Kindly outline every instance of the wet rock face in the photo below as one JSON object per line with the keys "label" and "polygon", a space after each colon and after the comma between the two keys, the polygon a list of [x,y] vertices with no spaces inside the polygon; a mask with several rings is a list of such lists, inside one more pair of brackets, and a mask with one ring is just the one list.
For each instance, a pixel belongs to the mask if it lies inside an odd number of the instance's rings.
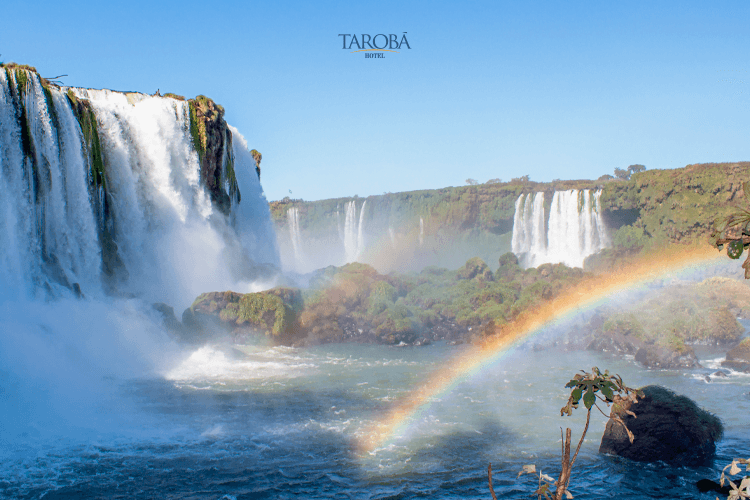
{"label": "wet rock face", "polygon": [[742,371],[750,374],[750,338],[746,338],[739,344],[728,352],[726,356],[726,360],[722,362],[722,367],[731,369],[737,371]]}
{"label": "wet rock face", "polygon": [[[628,402],[618,406],[613,406],[613,413],[622,419],[635,437],[632,445],[622,425],[610,418],[601,441],[599,452],[616,455],[633,460],[649,462],[662,461],[682,465],[701,465],[712,459],[715,452],[715,442],[722,437],[723,427],[719,418],[700,408],[689,398],[678,395],[663,387],[657,386],[646,386],[642,390],[646,396],[635,403]],[[627,415],[626,410],[633,411],[637,418]]]}
{"label": "wet rock face", "polygon": [[678,350],[673,349],[653,343],[648,343],[634,336],[615,331],[602,333],[589,342],[586,348],[589,350],[621,353],[635,356],[635,360],[646,368],[659,369],[697,368],[701,367],[692,347],[687,346]]}
{"label": "wet rock face", "polygon": [[212,201],[223,213],[228,214],[231,207],[231,198],[222,185],[223,174],[233,174],[233,172],[224,172],[226,154],[232,156],[232,136],[224,119],[224,108],[205,96],[199,96],[189,101],[191,112],[191,131],[196,148],[199,152],[201,181],[208,191]]}

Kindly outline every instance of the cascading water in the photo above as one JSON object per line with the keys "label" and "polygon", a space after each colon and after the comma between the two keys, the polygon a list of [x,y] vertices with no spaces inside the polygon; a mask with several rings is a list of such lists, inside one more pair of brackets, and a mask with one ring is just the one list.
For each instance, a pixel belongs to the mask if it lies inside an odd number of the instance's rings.
{"label": "cascading water", "polygon": [[224,206],[214,203],[201,176],[201,160],[192,135],[189,103],[159,96],[62,87],[46,84],[33,70],[0,67],[0,330],[4,336],[0,353],[0,387],[11,388],[0,400],[0,444],[28,432],[57,431],[66,424],[77,430],[82,425],[111,427],[125,408],[112,385],[123,378],[148,376],[167,364],[179,352],[150,308],[152,302],[166,302],[180,313],[200,293],[213,290],[257,291],[271,285],[279,258],[269,209],[244,138],[230,126],[222,151],[215,151],[222,167],[219,187],[229,193]]}
{"label": "cascading water", "polygon": [[363,203],[360,209],[358,224],[356,214],[357,214],[356,201],[352,200],[345,205],[344,239],[345,263],[356,262],[364,250],[364,218],[366,199]]}
{"label": "cascading water", "polygon": [[572,190],[568,191],[556,191],[552,198],[548,217],[545,218],[544,193],[540,192],[532,194],[520,195],[516,201],[512,237],[512,250],[519,258],[523,267],[536,267],[544,263],[563,263],[572,267],[582,267],[585,258],[605,248],[608,243],[606,230],[601,214],[600,199],[601,191],[592,192],[588,190]]}
{"label": "cascading water", "polygon": [[[232,160],[245,202],[240,202],[238,190],[228,218],[219,213],[201,182],[199,159],[191,138],[189,104],[180,100],[104,90],[44,87],[35,72],[0,71],[0,137],[3,193],[0,220],[3,237],[0,249],[5,288],[31,296],[54,293],[78,283],[86,294],[100,294],[100,272],[119,266],[118,291],[181,305],[207,289],[231,285],[242,262],[280,264],[270,214],[242,135],[233,129],[233,149],[223,151],[225,165]],[[74,108],[76,102],[85,102],[92,114],[103,171],[98,173]],[[244,280],[251,279],[253,272],[239,273]]]}
{"label": "cascading water", "polygon": [[23,81],[17,81],[14,73],[0,72],[0,233],[0,255],[3,291],[10,297],[31,297],[78,283],[89,289],[98,288],[98,276],[101,265],[94,211],[89,202],[88,166],[81,149],[82,137],[75,117],[61,92],[52,92],[50,105],[38,78],[28,78],[24,93],[13,92]]}
{"label": "cascading water", "polygon": [[302,241],[299,224],[299,208],[295,207],[287,209],[287,217],[290,234],[290,237],[293,248],[295,261],[298,263],[303,260],[302,249]]}
{"label": "cascading water", "polygon": [[419,221],[419,245],[423,247],[424,241],[424,221],[422,217],[420,217]]}

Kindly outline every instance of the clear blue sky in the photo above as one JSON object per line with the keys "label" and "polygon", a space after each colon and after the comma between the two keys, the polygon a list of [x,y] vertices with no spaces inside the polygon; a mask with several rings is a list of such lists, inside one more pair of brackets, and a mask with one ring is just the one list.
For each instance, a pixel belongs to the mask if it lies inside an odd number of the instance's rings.
{"label": "clear blue sky", "polygon": [[[527,174],[535,181],[596,177],[637,162],[652,168],[674,168],[697,162],[750,160],[749,3],[745,2],[410,2],[293,2],[289,1],[129,2],[4,2],[0,24],[0,59],[35,65],[44,76],[69,75],[62,80],[69,85],[100,88],[210,96],[227,109],[227,117],[263,155],[262,182],[269,200],[290,196],[307,200],[460,185],[468,178],[505,180]],[[400,34],[406,31],[411,48],[376,60],[342,49],[341,33]]]}

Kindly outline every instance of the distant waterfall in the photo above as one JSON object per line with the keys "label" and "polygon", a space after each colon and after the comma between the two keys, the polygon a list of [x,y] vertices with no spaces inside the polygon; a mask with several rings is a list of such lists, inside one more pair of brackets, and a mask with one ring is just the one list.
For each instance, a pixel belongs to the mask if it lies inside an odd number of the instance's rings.
{"label": "distant waterfall", "polygon": [[424,221],[422,217],[420,217],[419,230],[419,245],[423,247],[424,241]]}
{"label": "distant waterfall", "polygon": [[360,209],[360,215],[357,223],[357,216],[356,201],[354,200],[347,203],[345,207],[344,238],[345,260],[347,263],[356,262],[361,255],[364,249],[364,236],[363,232],[364,218],[364,212],[366,200],[363,203]]}
{"label": "distant waterfall", "polygon": [[302,261],[302,242],[299,224],[299,207],[292,207],[287,210],[287,216],[291,242],[292,243],[295,259],[298,263]]}
{"label": "distant waterfall", "polygon": [[544,263],[563,263],[572,267],[582,267],[585,258],[599,251],[608,245],[606,230],[601,214],[600,199],[601,191],[592,192],[588,190],[571,190],[569,191],[556,191],[552,198],[548,215],[545,214],[544,193],[540,192],[521,196],[516,200],[512,241],[512,250],[519,258],[523,267],[536,267]]}

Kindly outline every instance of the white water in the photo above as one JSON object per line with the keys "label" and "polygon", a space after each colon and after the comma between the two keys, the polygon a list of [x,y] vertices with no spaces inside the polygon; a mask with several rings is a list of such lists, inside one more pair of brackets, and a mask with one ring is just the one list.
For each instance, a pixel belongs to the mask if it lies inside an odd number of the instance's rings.
{"label": "white water", "polygon": [[[70,283],[79,282],[83,287],[97,288],[100,259],[93,211],[88,203],[87,168],[81,150],[81,135],[75,118],[59,92],[52,95],[58,109],[59,127],[53,127],[41,86],[37,79],[31,80],[23,102],[31,119],[27,121],[33,146],[33,159],[24,156],[21,146],[21,132],[16,119],[16,109],[8,84],[15,85],[15,81],[8,82],[4,72],[0,72],[0,239],[0,261],[2,265],[2,295],[32,297],[43,292],[43,285],[53,289],[60,288],[60,273],[64,274]],[[33,165],[38,165],[39,186],[35,188]],[[55,267],[55,279],[48,276],[49,266]]]}
{"label": "white water", "polygon": [[543,192],[525,195],[520,195],[516,202],[512,238],[512,251],[516,254],[524,267],[536,267],[544,263],[563,263],[572,267],[582,267],[585,258],[607,247],[608,241],[605,227],[601,214],[600,200],[601,191],[572,190],[568,191],[555,191],[550,206],[549,215],[545,214]]}
{"label": "white water", "polygon": [[343,237],[346,263],[356,262],[359,258],[364,250],[365,246],[364,237],[364,212],[366,200],[363,203],[360,209],[359,218],[357,224],[357,215],[356,200],[352,200],[346,204],[346,210]]}
{"label": "white water", "polygon": [[294,258],[296,263],[302,263],[304,259],[302,251],[302,239],[299,224],[299,208],[295,207],[287,209],[287,217],[291,241],[294,253]]}
{"label": "white water", "polygon": [[424,221],[422,217],[420,217],[419,222],[419,243],[420,247],[424,245]]}
{"label": "white water", "polygon": [[[257,291],[273,284],[273,270],[262,265],[278,265],[279,259],[269,209],[244,138],[231,126],[233,150],[224,150],[225,159],[232,155],[242,201],[235,197],[228,217],[215,209],[200,181],[198,157],[192,144],[187,103],[175,99],[102,90],[50,88],[53,107],[49,107],[39,78],[31,73],[21,103],[17,97],[14,72],[0,71],[0,332],[4,332],[0,356],[0,444],[16,439],[20,435],[54,434],[64,427],[75,433],[80,428],[117,428],[122,401],[111,394],[123,378],[151,376],[168,367],[178,351],[149,304],[162,301],[174,307],[177,317],[200,293],[214,290]],[[89,100],[96,117],[103,154],[108,202],[97,205],[97,188],[92,182],[88,154],[78,121],[65,94],[69,89],[80,99]],[[102,286],[101,231],[110,230],[125,270],[110,297]],[[28,125],[31,157],[24,156],[22,124]],[[76,301],[72,287],[78,282],[85,298]]]}

